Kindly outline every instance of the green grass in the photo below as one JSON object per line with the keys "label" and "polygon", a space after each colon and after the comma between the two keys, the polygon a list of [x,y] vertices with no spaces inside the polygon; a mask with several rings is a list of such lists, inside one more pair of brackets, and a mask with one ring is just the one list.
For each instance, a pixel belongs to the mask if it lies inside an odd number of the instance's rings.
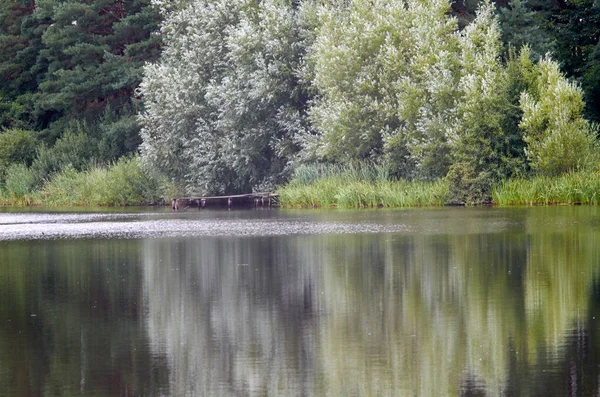
{"label": "green grass", "polygon": [[437,206],[444,206],[448,192],[448,187],[444,181],[426,182],[390,181],[378,182],[348,181],[334,177],[327,177],[306,185],[293,182],[277,190],[281,206],[286,207],[329,207],[352,208],[381,207]]}
{"label": "green grass", "polygon": [[138,157],[133,158],[123,158],[108,167],[95,166],[85,171],[76,171],[72,166],[65,167],[62,171],[55,174],[39,189],[33,189],[30,183],[31,170],[24,166],[15,167],[9,171],[4,187],[0,192],[0,204],[7,205],[90,206],[112,206],[143,205],[157,202],[161,199],[165,184],[164,180],[144,170]]}
{"label": "green grass", "polygon": [[448,188],[445,182],[441,180],[433,182],[411,182],[399,180],[390,180],[388,168],[369,165],[353,165],[342,168],[338,166],[314,165],[299,167],[296,171],[293,180],[288,184],[277,189],[281,206],[286,207],[331,207],[350,208],[383,207],[434,206],[444,205],[448,194]]}
{"label": "green grass", "polygon": [[[55,174],[40,188],[32,188],[33,180],[32,171],[24,165],[16,164],[8,168],[6,180],[0,190],[0,205],[101,206],[143,205],[157,202],[163,197],[175,196],[173,189],[178,189],[158,176],[144,170],[138,157],[122,159],[108,167],[95,166],[85,171],[77,171],[70,166]],[[442,179],[432,182],[392,180],[388,168],[362,164],[345,167],[322,165],[316,165],[299,167],[290,183],[277,189],[282,207],[333,207],[345,208],[443,206],[448,203],[448,183]],[[511,179],[496,185],[492,193],[493,203],[499,205],[600,204],[600,171],[580,171],[557,177],[540,176],[527,179]]]}
{"label": "green grass", "polygon": [[[284,207],[329,207],[350,208],[385,207],[442,206],[448,204],[449,199],[447,182],[442,179],[431,182],[392,180],[387,169],[369,165],[356,165],[345,168],[336,166],[317,165],[299,167],[291,182],[276,191],[280,196],[280,204]],[[497,184],[492,190],[492,204],[505,206],[516,205],[600,204],[600,171],[579,171],[556,177],[541,176],[525,179],[512,179]]]}
{"label": "green grass", "polygon": [[41,204],[42,200],[40,192],[31,188],[33,181],[33,175],[29,168],[23,164],[14,164],[7,168],[6,178],[2,189],[0,189],[0,205],[9,205],[24,206],[37,205]]}
{"label": "green grass", "polygon": [[494,188],[492,196],[494,203],[500,205],[545,205],[568,204],[600,204],[600,173],[593,171],[579,171],[556,177],[540,176],[528,179],[513,179],[505,181]]}

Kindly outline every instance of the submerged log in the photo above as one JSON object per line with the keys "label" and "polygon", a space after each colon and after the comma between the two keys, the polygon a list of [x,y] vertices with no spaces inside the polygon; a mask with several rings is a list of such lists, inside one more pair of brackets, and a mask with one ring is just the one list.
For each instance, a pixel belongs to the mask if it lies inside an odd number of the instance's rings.
{"label": "submerged log", "polygon": [[227,206],[230,210],[233,206],[250,207],[254,206],[256,208],[260,207],[265,208],[265,204],[268,208],[278,205],[278,195],[270,192],[262,192],[258,193],[254,193],[235,195],[213,196],[194,197],[172,198],[172,207],[175,212],[179,209],[179,203],[183,204],[186,208],[191,207],[204,208],[207,206]]}

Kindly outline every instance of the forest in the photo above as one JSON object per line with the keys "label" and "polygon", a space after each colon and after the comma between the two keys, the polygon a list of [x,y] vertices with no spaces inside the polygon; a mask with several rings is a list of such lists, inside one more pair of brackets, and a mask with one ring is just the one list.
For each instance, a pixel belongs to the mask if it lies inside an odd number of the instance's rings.
{"label": "forest", "polygon": [[600,150],[598,143],[600,112],[600,5],[591,0],[481,0],[177,0],[9,0],[0,6],[0,204],[121,205],[150,203],[176,195],[203,195],[277,190],[289,205],[386,206],[500,203],[525,204],[566,202],[597,203],[600,184]]}

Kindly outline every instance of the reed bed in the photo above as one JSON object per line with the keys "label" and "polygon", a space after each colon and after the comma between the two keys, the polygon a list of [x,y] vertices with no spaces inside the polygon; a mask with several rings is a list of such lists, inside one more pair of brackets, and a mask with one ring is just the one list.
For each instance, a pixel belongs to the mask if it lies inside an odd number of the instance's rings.
{"label": "reed bed", "polygon": [[0,190],[0,205],[8,205],[23,206],[40,205],[42,202],[42,197],[39,191],[30,188],[33,182],[33,175],[29,168],[23,164],[14,164],[9,168],[4,185]]}
{"label": "reed bed", "polygon": [[494,204],[501,205],[548,205],[571,204],[582,204],[595,205],[600,204],[600,173],[596,171],[579,171],[556,177],[539,176],[529,179],[513,179],[502,182],[495,187],[492,194]]}
{"label": "reed bed", "polygon": [[401,180],[393,180],[389,175],[389,171],[385,166],[363,165],[345,167],[318,165],[300,167],[296,172],[292,181],[277,190],[280,200],[280,204],[284,207],[328,207],[351,208],[382,207],[441,206],[445,204],[448,194],[448,185],[442,180],[431,182],[412,182]]}
{"label": "reed bed", "polygon": [[[388,168],[371,165],[355,165],[345,168],[335,166],[316,165],[300,167],[296,172],[291,182],[277,190],[283,207],[338,207],[342,208],[443,206],[449,204],[448,183],[442,179],[431,182],[396,180],[390,178]],[[512,179],[501,182],[495,185],[492,192],[492,204],[504,206],[513,205],[540,205],[579,204],[596,205],[600,204],[600,171],[588,171],[574,172],[557,177],[539,176],[526,179]]]}
{"label": "reed bed", "polygon": [[448,188],[447,184],[441,180],[433,182],[416,182],[398,181],[372,182],[354,181],[348,182],[335,177],[322,178],[308,185],[304,185],[294,182],[278,189],[280,204],[284,207],[328,207],[351,208],[383,207],[442,206],[446,203]]}

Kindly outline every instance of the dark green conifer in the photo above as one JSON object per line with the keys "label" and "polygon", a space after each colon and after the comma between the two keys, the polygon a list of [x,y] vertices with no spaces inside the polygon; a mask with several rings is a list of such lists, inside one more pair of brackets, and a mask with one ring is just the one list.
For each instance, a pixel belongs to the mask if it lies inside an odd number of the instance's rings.
{"label": "dark green conifer", "polygon": [[540,18],[541,14],[535,12],[529,8],[527,0],[511,0],[506,8],[500,8],[499,16],[502,33],[502,40],[506,47],[512,46],[518,49],[526,45],[528,45],[534,58],[538,59],[553,50],[553,44],[549,34],[540,26],[543,22]]}

